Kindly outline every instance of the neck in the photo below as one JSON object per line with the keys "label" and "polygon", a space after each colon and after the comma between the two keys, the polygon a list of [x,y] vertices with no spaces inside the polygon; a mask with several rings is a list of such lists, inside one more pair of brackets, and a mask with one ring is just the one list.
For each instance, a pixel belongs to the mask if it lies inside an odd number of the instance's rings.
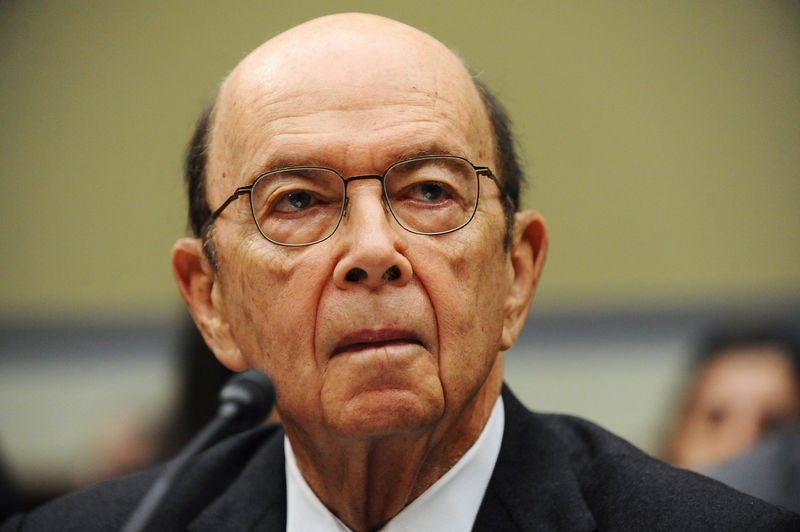
{"label": "neck", "polygon": [[376,530],[384,525],[452,468],[477,440],[488,420],[502,385],[502,370],[497,378],[489,378],[477,394],[438,436],[435,429],[420,434],[388,436],[355,441],[338,438],[329,438],[324,440],[304,438],[287,425],[287,433],[301,473],[313,491],[326,507],[353,530],[358,532]]}

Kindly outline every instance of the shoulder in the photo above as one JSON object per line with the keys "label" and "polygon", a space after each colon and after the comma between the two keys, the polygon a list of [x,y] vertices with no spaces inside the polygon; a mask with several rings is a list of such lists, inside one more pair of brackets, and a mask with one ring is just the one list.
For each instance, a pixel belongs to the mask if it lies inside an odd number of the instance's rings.
{"label": "shoulder", "polygon": [[[504,393],[507,415],[506,437],[520,441],[521,445],[515,445],[516,452],[532,452],[549,463],[537,465],[535,470],[540,478],[558,479],[562,486],[569,485],[562,494],[574,501],[579,499],[591,515],[600,530],[800,530],[800,517],[741,493],[707,477],[671,466],[648,455],[623,439],[587,420],[565,415],[533,413],[527,410],[511,395],[510,402]],[[521,463],[533,463],[537,458],[528,458]]]}
{"label": "shoulder", "polygon": [[632,529],[673,530],[679,527],[684,530],[800,530],[800,518],[793,517],[789,513],[743,494],[709,478],[686,470],[675,468],[646,454],[623,440],[586,421],[566,417],[547,420],[564,439],[565,448],[569,449],[584,497],[599,525],[603,523],[612,528],[623,523]]}
{"label": "shoulder", "polygon": [[[158,516],[160,523],[171,523],[178,527],[183,528],[212,501],[229,487],[254,461],[272,459],[282,467],[283,459],[282,451],[283,431],[278,425],[268,425],[223,440],[192,459],[184,475],[178,480]],[[164,468],[164,464],[124,477],[95,485],[83,490],[60,497],[28,513],[15,515],[0,527],[1,532],[46,530],[77,531],[85,532],[115,530],[119,529]]]}

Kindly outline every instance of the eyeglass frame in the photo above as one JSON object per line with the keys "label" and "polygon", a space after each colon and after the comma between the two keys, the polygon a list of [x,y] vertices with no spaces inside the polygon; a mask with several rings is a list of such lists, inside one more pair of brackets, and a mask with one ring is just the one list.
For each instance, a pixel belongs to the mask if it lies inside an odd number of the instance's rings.
{"label": "eyeglass frame", "polygon": [[[229,205],[246,193],[250,195],[250,210],[253,221],[260,234],[271,243],[282,246],[291,247],[301,247],[313,245],[324,241],[333,236],[341,223],[345,213],[349,199],[347,192],[347,185],[353,181],[369,179],[377,179],[381,184],[382,194],[390,213],[401,228],[414,234],[433,236],[451,233],[461,229],[470,223],[474,217],[480,200],[480,176],[483,175],[489,178],[495,183],[502,195],[507,196],[508,194],[490,168],[486,166],[477,166],[464,157],[453,155],[426,155],[401,160],[391,164],[382,174],[367,174],[345,177],[334,169],[318,166],[302,166],[278,168],[259,174],[251,184],[239,187],[226,199],[220,207],[213,212],[205,223],[202,234],[206,235],[208,230],[225,209]],[[266,235],[258,222],[253,203],[252,190],[259,180],[269,175],[291,170],[319,170],[331,172],[340,178],[343,184],[343,200],[338,219],[332,230],[324,237],[308,243],[293,244],[275,241]],[[391,204],[385,185],[385,176],[394,168],[402,164],[435,159],[453,159],[462,161],[470,165],[476,174],[477,183],[475,203],[468,219],[462,224],[454,228],[443,231],[433,232],[427,232],[414,230],[407,227],[400,221]]]}

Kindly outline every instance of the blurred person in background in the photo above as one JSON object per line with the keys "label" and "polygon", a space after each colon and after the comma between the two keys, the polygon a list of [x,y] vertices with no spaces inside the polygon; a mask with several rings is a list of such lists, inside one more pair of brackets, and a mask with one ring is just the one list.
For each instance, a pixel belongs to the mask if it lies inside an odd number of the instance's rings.
{"label": "blurred person in background", "polygon": [[800,513],[800,424],[795,424],[775,431],[758,442],[754,448],[738,458],[715,467],[705,473],[709,476],[743,492]]}
{"label": "blurred person in background", "polygon": [[678,467],[705,472],[750,450],[762,438],[776,429],[800,422],[800,340],[795,332],[785,327],[774,325],[729,326],[720,328],[711,333],[701,342],[693,360],[690,381],[666,445],[665,460]]}

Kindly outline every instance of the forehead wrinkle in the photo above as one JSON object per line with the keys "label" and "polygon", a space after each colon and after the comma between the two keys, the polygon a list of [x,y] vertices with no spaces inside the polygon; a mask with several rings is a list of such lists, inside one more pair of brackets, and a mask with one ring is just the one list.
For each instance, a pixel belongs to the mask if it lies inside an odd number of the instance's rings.
{"label": "forehead wrinkle", "polygon": [[[269,111],[260,106],[258,112],[241,114],[226,124],[215,140],[209,175],[216,184],[228,183],[224,189],[209,186],[208,196],[217,196],[220,203],[229,192],[227,188],[247,184],[262,173],[282,167],[310,165],[328,167],[347,174],[346,153],[329,149],[339,141],[339,132],[332,131],[326,135],[314,126],[318,121],[308,124],[301,123],[284,128],[285,122],[290,122],[297,117],[286,112],[282,118],[267,118]],[[468,127],[468,137],[457,142],[447,133],[462,121],[474,122],[475,113],[464,116],[464,110],[453,105],[449,111],[425,118],[414,117],[414,130],[409,132],[407,116],[414,116],[407,105],[398,105],[399,111],[391,122],[370,123],[369,108],[349,109],[346,114],[354,116],[363,115],[362,120],[370,131],[372,139],[365,139],[365,144],[372,144],[375,151],[374,168],[364,169],[365,173],[382,172],[392,163],[416,156],[440,154],[461,156],[478,165],[491,165],[494,159],[486,141],[486,136],[479,133],[480,127]],[[265,125],[254,135],[239,135],[246,121],[259,121]],[[343,111],[315,111],[317,118],[323,118],[327,114]],[[315,137],[315,143],[302,142],[309,137]],[[309,151],[309,144],[319,147]],[[294,145],[302,145],[299,150]]]}
{"label": "forehead wrinkle", "polygon": [[[238,181],[254,178],[261,173],[281,167],[307,165],[324,166],[341,165],[341,162],[332,159],[342,154],[328,147],[337,143],[342,128],[368,131],[363,142],[376,146],[376,164],[386,166],[403,158],[432,154],[451,154],[475,159],[476,153],[467,153],[477,139],[464,139],[465,143],[450,140],[448,133],[462,123],[470,120],[469,113],[449,99],[440,99],[435,113],[424,103],[406,103],[412,98],[419,100],[419,94],[395,97],[396,102],[379,105],[367,101],[350,108],[324,108],[313,103],[300,111],[294,101],[269,100],[251,113],[238,113],[240,118],[233,123],[257,133],[240,140],[233,127],[226,125],[227,141],[223,144],[229,160],[242,159],[243,166],[234,178]],[[381,121],[377,122],[371,114],[383,111],[388,107],[397,109],[387,115],[392,118],[387,122],[385,113],[381,113]],[[305,99],[298,94],[294,100],[305,105]],[[329,133],[319,128],[321,124],[328,124]],[[255,129],[246,125],[264,125]],[[312,136],[315,142],[303,142]],[[414,124],[413,131],[408,128],[410,122]],[[470,136],[477,128],[469,128]],[[309,150],[309,145],[318,147]],[[296,150],[295,145],[303,147]]]}
{"label": "forehead wrinkle", "polygon": [[[296,115],[314,115],[318,118],[337,110],[356,117],[363,111],[365,122],[369,122],[369,111],[381,106],[380,97],[397,106],[397,124],[405,123],[419,108],[435,117],[441,130],[448,121],[451,128],[465,132],[467,144],[480,152],[460,155],[481,159],[477,163],[487,165],[494,161],[494,150],[487,146],[488,118],[467,69],[455,54],[427,34],[395,22],[367,17],[371,23],[335,20],[342,27],[327,27],[325,22],[313,21],[278,36],[252,53],[231,73],[220,91],[219,106],[209,163],[210,174],[219,182],[254,177],[260,167],[267,167],[268,157],[256,154],[270,152],[272,142],[279,132],[278,124],[284,124]],[[340,51],[338,68],[324,68],[333,56],[332,49]],[[390,128],[395,124],[369,124],[373,130]],[[306,125],[299,128],[300,134],[309,133],[314,129]],[[394,150],[401,152],[406,148],[390,143]],[[354,89],[361,89],[360,98],[355,97]],[[242,136],[241,131],[257,132]],[[372,68],[363,68],[370,60]]]}

